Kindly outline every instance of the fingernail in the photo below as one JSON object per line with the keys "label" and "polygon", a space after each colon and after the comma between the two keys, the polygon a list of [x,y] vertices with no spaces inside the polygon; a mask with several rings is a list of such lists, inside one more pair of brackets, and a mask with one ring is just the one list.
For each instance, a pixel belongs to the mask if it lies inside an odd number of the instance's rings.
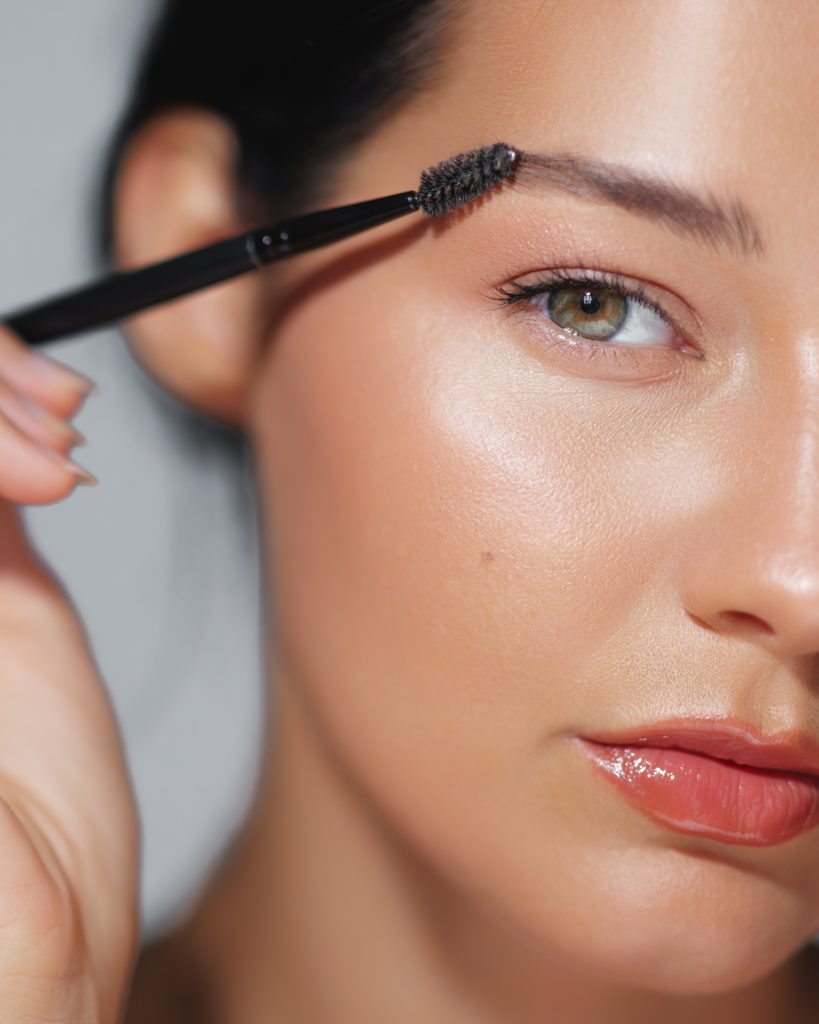
{"label": "fingernail", "polygon": [[71,459],[52,449],[45,445],[39,444],[37,445],[47,456],[77,477],[79,483],[89,485],[98,485],[98,479],[86,469]]}
{"label": "fingernail", "polygon": [[68,459],[68,467],[77,477],[79,483],[91,486],[97,485],[99,481],[96,477],[87,470],[72,460]]}
{"label": "fingernail", "polygon": [[73,445],[83,445],[87,443],[85,437],[71,424],[50,412],[37,402],[25,395],[19,394],[18,398],[24,406],[51,429],[60,434]]}
{"label": "fingernail", "polygon": [[62,386],[70,386],[87,396],[97,390],[97,386],[94,381],[82,374],[37,351],[29,351],[28,354],[30,367],[42,378]]}

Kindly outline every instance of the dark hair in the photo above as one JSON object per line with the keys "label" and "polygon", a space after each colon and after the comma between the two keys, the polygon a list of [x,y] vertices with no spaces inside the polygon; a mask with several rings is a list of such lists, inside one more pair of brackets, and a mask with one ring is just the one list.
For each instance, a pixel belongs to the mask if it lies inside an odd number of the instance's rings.
{"label": "dark hair", "polygon": [[434,82],[457,0],[165,0],[141,61],[131,98],[112,143],[104,171],[101,243],[104,257],[110,256],[113,233],[111,206],[118,166],[129,137],[152,116],[172,106],[196,106],[222,115],[236,132],[239,154],[236,175],[238,208],[293,209],[320,198],[319,182],[326,180],[330,163],[338,161],[401,101]]}

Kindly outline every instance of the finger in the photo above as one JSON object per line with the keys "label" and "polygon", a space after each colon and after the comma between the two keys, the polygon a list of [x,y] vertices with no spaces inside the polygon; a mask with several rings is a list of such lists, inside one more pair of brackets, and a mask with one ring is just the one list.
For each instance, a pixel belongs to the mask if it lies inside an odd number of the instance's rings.
{"label": "finger", "polygon": [[41,352],[30,347],[0,323],[0,375],[18,390],[43,405],[57,415],[66,417],[76,412],[82,403],[95,386],[90,379],[65,366]]}
{"label": "finger", "polygon": [[57,502],[68,496],[79,483],[97,483],[93,476],[59,452],[37,443],[27,436],[3,414],[0,414],[0,497],[19,504],[47,504]]}
{"label": "finger", "polygon": [[[79,938],[81,925],[66,881],[46,839],[27,818],[21,807],[17,808],[3,796],[0,800],[0,844],[3,850],[4,869],[0,889],[0,929],[4,938],[0,955],[0,999],[3,1021],[34,1020],[81,1020],[92,1009],[82,997],[81,975],[83,946]],[[70,1009],[72,1016],[64,1016]]]}
{"label": "finger", "polygon": [[72,446],[84,443],[85,439],[81,433],[64,419],[54,414],[27,396],[21,394],[0,377],[0,411],[24,433],[40,444],[53,448],[64,455],[68,454]]}

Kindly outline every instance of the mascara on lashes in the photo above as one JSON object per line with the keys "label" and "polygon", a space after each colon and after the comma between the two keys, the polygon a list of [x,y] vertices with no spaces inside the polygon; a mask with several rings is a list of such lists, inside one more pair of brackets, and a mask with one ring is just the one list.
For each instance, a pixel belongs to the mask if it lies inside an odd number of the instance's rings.
{"label": "mascara on lashes", "polygon": [[[663,350],[676,352],[702,360],[706,357],[703,352],[689,343],[686,334],[660,304],[649,297],[642,285],[629,283],[619,274],[588,269],[572,270],[557,268],[545,272],[533,282],[514,280],[494,289],[492,298],[503,307],[519,305],[537,308],[556,333],[563,334],[563,338],[550,337],[551,346],[569,346],[573,351],[573,356],[607,358],[619,361],[626,358],[633,362],[642,359],[641,354]],[[561,288],[613,293],[654,312],[684,343],[678,346],[641,344],[613,339],[590,338],[558,322],[534,300]],[[618,330],[626,326],[624,322]]]}

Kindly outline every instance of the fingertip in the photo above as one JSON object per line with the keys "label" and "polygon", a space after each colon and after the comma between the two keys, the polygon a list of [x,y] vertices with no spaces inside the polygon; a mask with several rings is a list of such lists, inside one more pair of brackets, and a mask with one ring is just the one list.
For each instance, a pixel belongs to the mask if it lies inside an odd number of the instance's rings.
{"label": "fingertip", "polygon": [[67,420],[77,415],[83,408],[87,399],[98,390],[95,386],[92,390],[86,391],[78,388],[65,390],[55,395],[50,405],[51,411]]}
{"label": "fingertip", "polygon": [[40,506],[59,503],[70,495],[77,486],[77,479],[71,472],[56,467],[45,472],[28,474],[25,478],[9,478],[0,482],[0,496],[7,501],[20,505]]}
{"label": "fingertip", "polygon": [[70,477],[75,477],[74,482],[85,485],[97,485],[99,481],[92,473],[61,452],[45,445],[41,445],[34,442],[44,455]]}
{"label": "fingertip", "polygon": [[46,450],[32,442],[26,446],[28,451],[7,460],[0,482],[0,497],[17,504],[26,505],[45,505],[56,504],[70,496],[80,484],[95,485],[98,481],[91,473],[58,453]]}
{"label": "fingertip", "polygon": [[0,374],[22,391],[28,392],[39,401],[49,405],[54,404],[59,411],[65,414],[72,410],[76,411],[90,394],[97,390],[97,386],[93,380],[56,360],[44,352],[32,347],[0,323]]}

